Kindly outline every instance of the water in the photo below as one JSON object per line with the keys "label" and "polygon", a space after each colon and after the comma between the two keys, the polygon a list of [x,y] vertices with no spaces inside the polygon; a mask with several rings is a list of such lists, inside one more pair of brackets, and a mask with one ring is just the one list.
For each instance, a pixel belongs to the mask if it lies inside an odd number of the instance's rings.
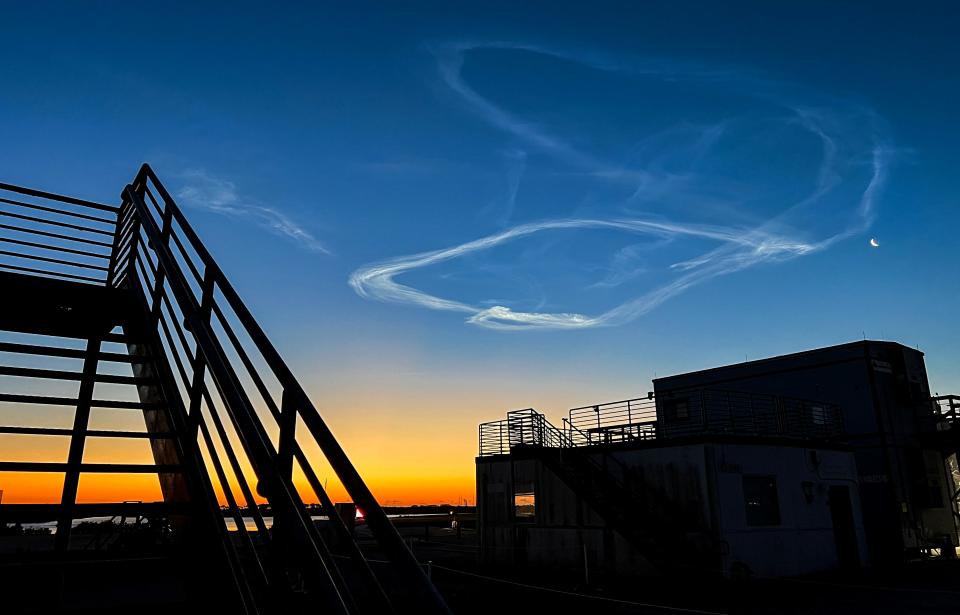
{"label": "water", "polygon": [[[56,533],[57,521],[49,521],[40,523],[26,523],[21,525],[26,529],[47,529],[52,533]],[[101,517],[93,517],[82,519],[75,519],[72,524],[72,527],[76,527],[79,523],[90,522],[94,523],[108,521],[115,517],[103,516]],[[257,527],[252,517],[244,516],[243,519],[245,529],[249,531],[256,531]],[[394,514],[387,517],[390,518],[400,518],[423,517],[435,516],[435,514]],[[229,531],[237,531],[237,524],[233,518],[225,515],[224,517],[225,525]],[[263,519],[267,528],[272,528],[273,522],[272,516],[264,516]],[[314,515],[310,518],[315,521],[328,521],[327,515]],[[126,518],[126,524],[133,524],[136,519]]]}

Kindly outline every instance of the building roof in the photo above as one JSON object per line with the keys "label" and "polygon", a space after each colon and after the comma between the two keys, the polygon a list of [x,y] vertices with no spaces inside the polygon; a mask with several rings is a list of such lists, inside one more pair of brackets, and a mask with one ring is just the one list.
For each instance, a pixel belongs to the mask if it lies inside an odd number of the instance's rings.
{"label": "building roof", "polygon": [[788,369],[795,369],[799,367],[810,367],[833,363],[860,359],[866,349],[872,346],[896,347],[923,355],[918,349],[908,347],[898,342],[879,340],[860,340],[851,342],[765,358],[675,374],[653,379],[655,389],[658,382],[668,386],[670,380],[695,376],[701,379],[714,375],[719,376],[731,370],[741,371],[754,374],[784,369],[787,362],[792,364]]}

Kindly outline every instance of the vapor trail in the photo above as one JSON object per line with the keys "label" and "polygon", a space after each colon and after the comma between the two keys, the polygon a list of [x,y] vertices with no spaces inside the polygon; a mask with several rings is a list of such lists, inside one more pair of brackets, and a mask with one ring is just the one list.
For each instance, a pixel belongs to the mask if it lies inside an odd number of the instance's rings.
{"label": "vapor trail", "polygon": [[[633,182],[637,186],[634,198],[642,193],[667,194],[676,178],[660,176],[654,169],[615,164],[588,153],[518,117],[480,95],[462,77],[464,54],[474,49],[496,49],[528,52],[573,62],[604,72],[703,83],[748,93],[780,107],[821,144],[821,162],[810,193],[793,203],[785,203],[777,214],[751,227],[697,224],[644,217],[565,218],[522,224],[457,246],[391,259],[361,268],[350,275],[350,284],[361,297],[468,314],[467,322],[492,329],[572,329],[623,324],[646,313],[671,298],[704,281],[770,262],[780,262],[821,251],[870,227],[875,217],[875,202],[884,183],[893,152],[876,126],[880,121],[869,109],[849,108],[842,114],[823,107],[796,104],[785,92],[793,87],[747,71],[727,68],[710,70],[696,64],[668,63],[642,58],[627,62],[597,54],[572,53],[533,45],[498,42],[477,44],[455,43],[433,48],[442,81],[470,110],[493,127],[504,131],[563,162],[604,180]],[[668,238],[688,236],[714,240],[720,245],[704,254],[672,264],[670,269],[680,274],[674,280],[594,316],[568,312],[549,313],[514,311],[505,306],[482,307],[430,294],[395,281],[400,274],[485,250],[538,233],[561,229],[603,229]],[[818,217],[812,210],[845,185],[844,168],[855,168],[867,156],[871,172],[847,226],[821,239],[796,239],[811,234],[791,223],[797,216]],[[868,117],[872,130],[866,135],[852,135],[870,143],[870,148],[852,151],[843,159],[840,151],[854,141],[846,125]],[[726,128],[722,124],[704,132],[692,155],[700,160]]]}

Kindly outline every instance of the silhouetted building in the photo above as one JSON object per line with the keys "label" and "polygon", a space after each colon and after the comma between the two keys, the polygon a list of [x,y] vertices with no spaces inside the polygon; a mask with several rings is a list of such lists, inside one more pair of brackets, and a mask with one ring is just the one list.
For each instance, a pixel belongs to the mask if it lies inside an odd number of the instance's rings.
{"label": "silhouetted building", "polygon": [[477,496],[482,557],[489,562],[585,567],[629,575],[650,567],[683,573],[715,571],[727,574],[790,575],[901,559],[906,551],[956,544],[952,480],[945,462],[956,448],[953,427],[957,398],[931,399],[921,353],[894,343],[862,342],[658,379],[649,397],[572,409],[558,428],[532,409],[510,412],[505,420],[481,424],[477,466]]}
{"label": "silhouetted building", "polygon": [[[905,553],[947,543],[957,545],[953,480],[949,468],[955,463],[956,439],[950,438],[953,418],[942,413],[942,406],[932,401],[922,352],[897,343],[877,341],[862,341],[657,379],[653,383],[657,398],[667,407],[687,403],[691,392],[705,387],[728,388],[758,394],[787,395],[837,403],[841,410],[845,435],[840,439],[854,449],[871,560],[878,564],[902,559]],[[686,421],[695,424],[700,418],[691,414]]]}

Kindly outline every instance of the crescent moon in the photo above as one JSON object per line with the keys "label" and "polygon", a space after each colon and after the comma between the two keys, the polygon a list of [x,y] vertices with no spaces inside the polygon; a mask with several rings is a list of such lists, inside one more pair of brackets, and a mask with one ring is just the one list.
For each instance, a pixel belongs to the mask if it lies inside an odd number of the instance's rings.
{"label": "crescent moon", "polygon": [[879,241],[875,238],[871,238],[869,241],[870,245],[875,248],[879,247],[880,245]]}

